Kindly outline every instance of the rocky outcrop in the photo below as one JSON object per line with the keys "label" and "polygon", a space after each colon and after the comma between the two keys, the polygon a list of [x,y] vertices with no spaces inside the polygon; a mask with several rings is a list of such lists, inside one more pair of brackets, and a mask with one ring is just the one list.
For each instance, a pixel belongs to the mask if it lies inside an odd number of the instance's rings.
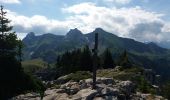
{"label": "rocky outcrop", "polygon": [[[157,100],[164,99],[160,96],[155,96],[148,94],[143,94],[139,92],[136,93],[135,90],[135,84],[130,81],[125,81],[113,80],[112,78],[98,77],[96,83],[97,83],[96,87],[98,87],[94,90],[90,87],[92,87],[92,79],[89,79],[81,80],[78,82],[70,81],[66,83],[61,85],[60,88],[56,89],[54,87],[52,88],[48,88],[45,92],[45,94],[43,100],[128,100],[146,100],[149,98],[155,98],[152,100]],[[40,96],[38,94],[34,93],[26,93],[28,94],[23,94],[13,98],[12,100],[39,100],[40,98]]]}

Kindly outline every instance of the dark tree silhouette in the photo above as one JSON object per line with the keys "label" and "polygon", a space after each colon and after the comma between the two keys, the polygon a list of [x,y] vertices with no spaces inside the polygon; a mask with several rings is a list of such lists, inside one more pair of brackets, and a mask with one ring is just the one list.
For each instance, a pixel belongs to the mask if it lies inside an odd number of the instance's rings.
{"label": "dark tree silhouette", "polygon": [[83,50],[81,56],[81,65],[79,66],[82,66],[82,70],[87,71],[92,71],[93,62],[92,61],[92,55],[90,50],[88,46],[86,45]]}
{"label": "dark tree silhouette", "polygon": [[102,67],[105,68],[114,68],[115,66],[114,59],[113,61],[112,54],[108,48],[107,47],[103,54],[103,63]]}
{"label": "dark tree silhouette", "polygon": [[72,51],[67,51],[63,54],[58,56],[56,66],[57,70],[61,70],[62,75],[65,74],[67,74],[78,71],[92,71],[92,64],[93,66],[92,56],[91,52],[88,46],[85,46],[82,50],[80,49],[76,49]]}
{"label": "dark tree silhouette", "polygon": [[126,51],[126,49],[121,55],[119,61],[118,60],[118,65],[122,66],[124,68],[128,68],[132,67],[132,65],[130,61],[129,60],[128,55]]}
{"label": "dark tree silhouette", "polygon": [[[19,39],[18,41],[16,34],[12,30],[12,26],[9,26],[10,20],[9,21],[6,17],[6,13],[8,13],[3,10],[3,6],[1,6],[0,13],[0,87],[1,85],[0,92],[0,100],[5,100],[11,97],[23,92],[27,90],[36,90],[39,83],[38,84],[34,84],[36,83],[29,75],[25,74],[21,66],[21,62],[22,58],[21,59],[22,53],[22,43]],[[40,86],[39,88],[41,88]]]}

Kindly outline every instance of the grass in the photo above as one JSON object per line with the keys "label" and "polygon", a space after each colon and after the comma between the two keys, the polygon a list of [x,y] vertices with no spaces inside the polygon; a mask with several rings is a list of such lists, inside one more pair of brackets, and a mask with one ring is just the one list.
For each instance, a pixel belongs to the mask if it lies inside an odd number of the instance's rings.
{"label": "grass", "polygon": [[72,80],[77,81],[85,79],[92,78],[92,74],[90,72],[84,71],[77,71],[77,72],[69,74],[67,78],[65,79],[70,80]]}
{"label": "grass", "polygon": [[132,67],[132,68],[121,70],[117,69],[119,70],[111,69],[102,69],[97,71],[97,76],[100,77],[107,77],[115,79],[121,80],[125,81],[123,80],[131,80],[132,78],[132,76],[133,78],[135,74],[136,75],[139,71],[140,73],[141,69],[137,67]]}
{"label": "grass", "polygon": [[[147,82],[144,77],[141,73],[142,73],[143,69],[142,69],[138,67],[133,67],[125,69],[120,68],[117,70],[113,69],[102,69],[97,71],[97,77],[105,77],[112,78],[118,80],[124,81],[129,80],[136,84],[137,88],[136,90],[141,92],[144,93],[148,93],[155,94],[156,92],[155,90],[150,83]],[[120,71],[119,69],[121,69]]]}
{"label": "grass", "polygon": [[27,60],[22,62],[22,66],[25,72],[29,73],[33,73],[39,70],[47,67],[48,66],[47,63],[40,59],[35,59],[31,60]]}

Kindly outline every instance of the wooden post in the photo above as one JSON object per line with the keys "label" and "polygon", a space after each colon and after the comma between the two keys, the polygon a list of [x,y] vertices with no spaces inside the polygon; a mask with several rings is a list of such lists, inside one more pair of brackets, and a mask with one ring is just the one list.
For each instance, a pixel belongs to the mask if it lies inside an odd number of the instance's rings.
{"label": "wooden post", "polygon": [[98,49],[98,33],[95,33],[95,43],[93,51],[93,84],[92,88],[95,89],[96,87],[96,72],[98,64],[98,63],[97,59],[98,61],[97,55],[98,57],[97,53]]}

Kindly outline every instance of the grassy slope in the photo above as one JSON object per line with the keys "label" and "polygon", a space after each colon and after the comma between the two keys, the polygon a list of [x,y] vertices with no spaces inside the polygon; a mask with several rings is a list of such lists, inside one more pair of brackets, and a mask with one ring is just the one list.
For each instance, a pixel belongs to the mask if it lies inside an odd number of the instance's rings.
{"label": "grassy slope", "polygon": [[22,65],[25,72],[29,73],[33,73],[41,69],[46,68],[48,64],[41,59],[34,59],[32,60],[27,60],[22,62]]}

